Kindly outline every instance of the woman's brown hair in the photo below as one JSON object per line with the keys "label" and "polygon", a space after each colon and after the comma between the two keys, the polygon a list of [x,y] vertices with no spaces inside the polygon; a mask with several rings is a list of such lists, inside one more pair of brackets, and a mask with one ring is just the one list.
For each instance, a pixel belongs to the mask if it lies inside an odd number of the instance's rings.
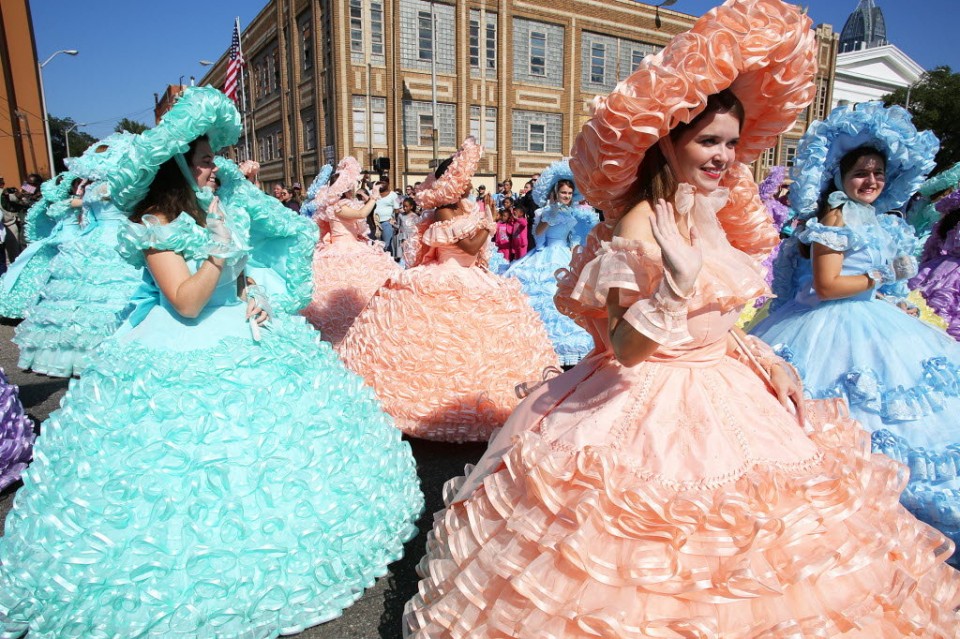
{"label": "woman's brown hair", "polygon": [[[141,222],[144,215],[159,213],[168,217],[171,221],[182,212],[187,212],[201,228],[205,226],[206,214],[201,208],[195,194],[194,185],[189,183],[178,166],[175,159],[172,158],[161,164],[144,198],[135,206],[131,219],[135,222]],[[191,142],[185,156],[189,166],[192,161],[196,147],[201,140],[206,140],[206,136],[202,136]]]}
{"label": "woman's brown hair", "polygon": [[[638,168],[634,203],[645,200],[652,202],[662,199],[671,201],[679,184],[677,177],[673,173],[659,143],[649,148]],[[688,130],[693,127],[702,119],[711,113],[733,113],[742,124],[746,114],[743,105],[731,90],[726,89],[709,96],[704,110],[689,122],[677,125],[669,134],[670,140],[675,141]]]}

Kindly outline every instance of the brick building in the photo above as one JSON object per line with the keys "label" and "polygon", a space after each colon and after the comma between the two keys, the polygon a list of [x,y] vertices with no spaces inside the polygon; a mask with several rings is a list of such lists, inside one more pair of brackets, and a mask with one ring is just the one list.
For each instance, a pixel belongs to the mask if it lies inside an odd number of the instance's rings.
{"label": "brick building", "polygon": [[[349,154],[371,169],[377,158],[389,158],[392,183],[403,186],[427,174],[432,159],[449,155],[466,135],[473,134],[487,147],[476,181],[492,185],[498,177],[513,176],[515,184],[567,153],[588,114],[593,96],[607,93],[648,54],[657,51],[675,34],[690,28],[695,17],[660,8],[658,23],[654,6],[625,0],[270,0],[243,32],[251,150],[241,140],[237,154],[261,161],[263,183],[309,183],[321,165]],[[771,164],[790,162],[808,121],[826,115],[831,99],[838,37],[828,24],[817,28],[821,51],[817,99],[797,127],[758,163],[758,176]],[[200,83],[222,86],[228,61],[226,50]]]}
{"label": "brick building", "polygon": [[41,95],[39,70],[29,2],[25,0],[4,0],[0,5],[0,176],[4,177],[8,187],[19,186],[29,173],[37,173],[48,179],[51,174]]}

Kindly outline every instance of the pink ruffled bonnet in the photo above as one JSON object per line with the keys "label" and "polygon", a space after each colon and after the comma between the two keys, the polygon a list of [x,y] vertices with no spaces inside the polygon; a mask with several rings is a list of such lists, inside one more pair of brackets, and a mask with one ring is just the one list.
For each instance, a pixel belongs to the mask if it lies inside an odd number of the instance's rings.
{"label": "pink ruffled bonnet", "polygon": [[434,209],[443,205],[451,205],[460,201],[467,190],[476,171],[482,156],[482,148],[471,135],[463,143],[458,151],[453,156],[452,162],[445,172],[440,178],[436,178],[434,174],[430,174],[417,190],[414,196],[419,206],[424,209]]}
{"label": "pink ruffled bonnet", "polygon": [[634,204],[632,196],[636,189],[637,171],[647,151],[679,124],[689,122],[704,110],[709,96],[729,88],[743,104],[745,112],[737,153],[738,161],[747,163],[756,159],[763,150],[775,145],[778,136],[792,127],[798,115],[815,97],[816,42],[809,18],[796,7],[777,0],[730,0],[699,18],[690,31],[677,35],[662,51],[643,60],[637,70],[604,98],[596,97],[593,117],[584,125],[573,146],[570,163],[578,187],[592,205],[603,210],[608,220],[618,218]]}

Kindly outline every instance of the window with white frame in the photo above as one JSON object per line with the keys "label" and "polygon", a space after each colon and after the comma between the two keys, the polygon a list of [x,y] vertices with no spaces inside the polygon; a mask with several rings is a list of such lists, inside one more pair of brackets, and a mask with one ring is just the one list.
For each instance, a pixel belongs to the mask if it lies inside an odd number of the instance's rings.
{"label": "window with white frame", "polygon": [[480,12],[472,9],[469,30],[469,51],[470,65],[472,69],[479,70],[482,66],[487,70],[496,70],[496,24],[494,15],[487,15],[485,24],[481,27],[480,18]]}
{"label": "window with white frame", "polygon": [[417,130],[418,142],[420,146],[433,146],[434,126],[433,114],[428,114],[420,113],[417,117],[417,122],[418,126]]}
{"label": "window with white frame", "polygon": [[788,167],[794,166],[796,158],[797,150],[797,142],[786,143],[783,149],[784,151],[784,160],[783,164]]}
{"label": "window with white frame", "polygon": [[382,0],[370,0],[370,22],[371,44],[371,53],[375,56],[382,56],[384,53],[384,12]]}
{"label": "window with white frame", "polygon": [[827,102],[829,91],[829,79],[821,77],[817,81],[816,107],[815,108],[814,119],[821,120],[826,118],[828,114],[828,102]]}
{"label": "window with white frame", "polygon": [[433,19],[430,11],[418,11],[418,56],[420,60],[433,60]]}
{"label": "window with white frame", "polygon": [[365,146],[367,143],[367,115],[366,96],[353,95],[352,99],[353,129],[353,142],[354,146]]}
{"label": "window with white frame", "polygon": [[531,31],[529,35],[529,49],[530,53],[529,60],[529,74],[537,76],[546,76],[546,54],[547,38],[546,33],[537,31]]}
{"label": "window with white frame", "polygon": [[364,24],[363,15],[363,7],[362,0],[350,0],[350,42],[351,52],[356,53],[364,53],[364,43],[363,28]]}
{"label": "window with white frame", "polygon": [[602,43],[594,43],[591,45],[590,68],[590,79],[592,83],[602,84],[605,80],[606,62],[606,46]]}
{"label": "window with white frame", "polygon": [[471,106],[470,111],[470,135],[477,139],[485,148],[486,152],[496,152],[497,128],[497,109],[492,107],[486,107],[485,117],[483,121],[483,126],[481,132],[481,107],[477,106]]}
{"label": "window with white frame", "polygon": [[528,146],[527,150],[531,152],[545,152],[546,148],[546,124],[542,122],[530,122],[528,125]]}
{"label": "window with white frame", "polygon": [[386,98],[382,97],[371,97],[372,143],[375,146],[387,146],[386,106]]}
{"label": "window with white frame", "polygon": [[761,167],[770,167],[774,165],[775,161],[775,147],[770,148],[766,149],[761,157]]}

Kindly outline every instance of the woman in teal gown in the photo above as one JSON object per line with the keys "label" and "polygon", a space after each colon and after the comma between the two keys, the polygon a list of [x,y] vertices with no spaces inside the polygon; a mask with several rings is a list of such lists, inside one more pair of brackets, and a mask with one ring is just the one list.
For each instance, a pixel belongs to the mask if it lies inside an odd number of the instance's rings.
{"label": "woman in teal gown", "polygon": [[215,88],[188,89],[160,125],[135,139],[124,165],[107,178],[117,205],[137,216],[123,231],[121,247],[133,262],[146,265],[144,284],[127,324],[95,352],[82,378],[73,381],[60,406],[43,425],[35,453],[0,540],[0,635],[40,637],[165,637],[268,638],[294,633],[337,616],[402,554],[402,544],[413,536],[422,501],[411,452],[360,378],[347,371],[317,333],[294,313],[309,301],[315,225],[252,187],[232,162],[218,159],[219,197],[200,187],[214,176],[213,150],[236,142],[240,119],[233,104]]}
{"label": "woman in teal gown", "polygon": [[81,181],[73,173],[65,172],[41,185],[42,198],[28,210],[25,228],[25,235],[28,245],[0,278],[0,317],[13,318],[23,318],[27,310],[35,304],[51,275],[51,263],[58,253],[61,246],[77,237],[81,233],[82,193]]}
{"label": "woman in teal gown", "polygon": [[84,228],[78,237],[62,244],[50,264],[50,273],[36,303],[25,312],[25,320],[16,327],[14,341],[20,348],[19,367],[47,375],[65,377],[81,374],[89,355],[103,340],[115,333],[132,308],[131,300],[142,279],[142,270],[126,261],[119,253],[119,233],[128,216],[116,206],[110,196],[109,185],[103,180],[135,137],[130,132],[113,135],[92,145],[82,156],[68,160],[72,173],[93,182],[85,187],[83,199]]}

